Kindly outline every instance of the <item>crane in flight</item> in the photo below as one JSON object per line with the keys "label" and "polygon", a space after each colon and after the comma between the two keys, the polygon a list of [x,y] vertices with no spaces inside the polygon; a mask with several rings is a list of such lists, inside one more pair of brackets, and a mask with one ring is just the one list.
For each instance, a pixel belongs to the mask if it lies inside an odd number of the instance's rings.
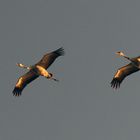
{"label": "crane in flight", "polygon": [[111,82],[111,87],[116,89],[120,87],[120,85],[122,82],[127,76],[140,70],[140,56],[132,58],[131,58],[127,56],[122,52],[120,51],[121,52],[117,52],[116,54],[123,57],[131,62],[129,64],[118,69],[115,75],[114,76],[112,81]]}
{"label": "crane in flight", "polygon": [[26,73],[18,79],[18,80],[13,91],[13,95],[16,96],[20,96],[24,88],[30,83],[34,80],[38,78],[39,76],[43,76],[48,79],[55,80],[53,81],[58,81],[58,80],[54,78],[53,74],[47,71],[48,68],[55,60],[57,58],[60,56],[64,55],[64,50],[62,47],[52,52],[48,53],[43,56],[41,60],[34,65],[30,66],[27,66],[20,63],[17,63],[17,67],[18,66],[22,68],[24,68],[28,70],[28,72]]}

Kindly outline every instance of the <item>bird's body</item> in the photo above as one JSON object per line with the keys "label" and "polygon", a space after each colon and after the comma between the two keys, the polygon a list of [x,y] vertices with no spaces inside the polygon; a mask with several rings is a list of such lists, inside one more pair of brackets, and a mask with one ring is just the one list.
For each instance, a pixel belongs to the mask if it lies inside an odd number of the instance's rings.
{"label": "bird's body", "polygon": [[43,76],[47,78],[50,78],[51,76],[47,70],[41,66],[40,65],[36,65],[37,74],[41,76]]}
{"label": "bird's body", "polygon": [[127,65],[120,68],[119,68],[114,76],[112,81],[111,82],[111,87],[118,89],[116,88],[120,87],[121,82],[126,78],[124,77],[128,77],[127,76],[140,70],[140,56],[132,58],[130,58],[125,55],[121,52],[117,52],[117,54],[124,57],[125,58],[131,62]]}
{"label": "bird's body", "polygon": [[59,81],[53,77],[53,74],[48,72],[47,69],[55,60],[58,57],[64,55],[64,51],[63,48],[61,48],[57,49],[57,50],[50,53],[45,54],[41,60],[37,63],[34,65],[29,67],[22,64],[17,64],[19,67],[24,68],[30,71],[28,71],[28,72],[19,78],[13,91],[13,95],[17,96],[21,95],[22,91],[26,86],[28,84],[40,76],[44,76],[45,78],[54,80],[55,81]]}

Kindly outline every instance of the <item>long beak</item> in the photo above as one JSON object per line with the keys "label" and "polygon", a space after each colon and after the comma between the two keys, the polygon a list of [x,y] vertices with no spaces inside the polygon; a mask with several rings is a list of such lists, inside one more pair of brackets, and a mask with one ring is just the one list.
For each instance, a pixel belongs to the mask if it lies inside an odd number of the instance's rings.
{"label": "long beak", "polygon": [[119,53],[117,52],[114,53],[117,55],[119,55]]}
{"label": "long beak", "polygon": [[124,53],[122,52],[116,52],[115,54],[119,55],[120,56],[126,57]]}
{"label": "long beak", "polygon": [[20,67],[20,63],[16,63],[16,65]]}

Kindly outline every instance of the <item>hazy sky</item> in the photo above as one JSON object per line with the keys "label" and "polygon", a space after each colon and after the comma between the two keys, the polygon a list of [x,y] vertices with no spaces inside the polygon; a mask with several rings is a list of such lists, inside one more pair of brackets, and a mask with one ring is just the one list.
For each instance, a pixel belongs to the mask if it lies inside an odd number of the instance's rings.
{"label": "hazy sky", "polygon": [[[110,87],[110,82],[114,74],[118,68],[128,63],[127,61],[122,58],[116,57],[115,51],[124,51],[127,55],[132,57],[140,55],[140,1],[136,0],[48,0],[0,0],[0,61],[1,71],[0,75],[1,79],[0,110],[0,140],[133,140],[140,140],[140,72],[134,74],[127,78],[122,84],[120,89],[116,91]],[[58,58],[55,62],[49,69],[60,81],[59,83],[47,80],[41,77],[25,88],[21,97],[17,98],[12,96],[12,92],[18,77],[27,71],[17,67],[15,63],[19,62],[27,65],[31,65],[37,62],[46,52],[55,50],[63,45],[66,52],[66,56]]]}

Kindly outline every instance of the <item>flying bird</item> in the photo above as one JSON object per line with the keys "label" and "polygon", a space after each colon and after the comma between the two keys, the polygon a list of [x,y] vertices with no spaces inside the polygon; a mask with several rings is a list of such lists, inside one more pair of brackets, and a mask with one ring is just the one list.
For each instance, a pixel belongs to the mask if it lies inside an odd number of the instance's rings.
{"label": "flying bird", "polygon": [[120,87],[120,85],[122,82],[127,76],[140,70],[140,56],[132,58],[131,58],[127,56],[122,52],[117,52],[116,54],[125,58],[131,62],[129,64],[118,69],[115,75],[114,76],[112,81],[111,82],[111,87],[116,89]]}
{"label": "flying bird", "polygon": [[13,95],[16,96],[20,96],[24,88],[30,83],[34,80],[38,78],[39,76],[43,76],[48,79],[51,79],[55,81],[59,81],[58,80],[54,78],[53,74],[47,71],[48,67],[54,62],[57,57],[64,55],[64,50],[62,47],[52,52],[48,53],[43,56],[41,60],[34,65],[30,66],[25,66],[24,64],[18,63],[17,62],[17,66],[22,67],[20,68],[24,68],[28,70],[28,72],[24,74],[24,75],[19,78],[13,91]]}

